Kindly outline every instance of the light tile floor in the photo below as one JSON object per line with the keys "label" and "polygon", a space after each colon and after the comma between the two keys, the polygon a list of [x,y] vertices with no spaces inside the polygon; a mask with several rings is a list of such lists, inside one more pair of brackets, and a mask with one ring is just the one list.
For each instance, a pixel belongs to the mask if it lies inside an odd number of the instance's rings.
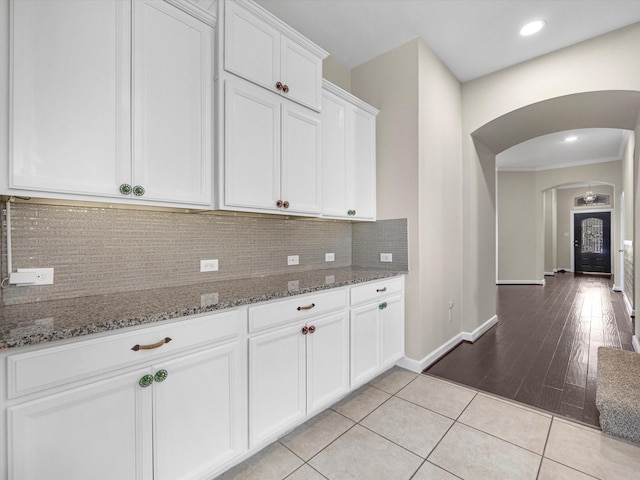
{"label": "light tile floor", "polygon": [[433,377],[394,368],[218,478],[222,480],[335,480],[348,479],[385,480],[516,479],[547,480],[640,479],[640,446],[609,437],[594,429]]}

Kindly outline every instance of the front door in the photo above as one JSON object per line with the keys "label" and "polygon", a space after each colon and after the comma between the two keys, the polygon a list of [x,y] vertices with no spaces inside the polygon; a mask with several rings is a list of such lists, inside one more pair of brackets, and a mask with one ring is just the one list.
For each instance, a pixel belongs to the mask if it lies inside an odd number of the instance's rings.
{"label": "front door", "polygon": [[582,213],[574,215],[574,252],[575,264],[574,271],[577,273],[611,273],[610,226],[611,215],[610,212],[599,212],[597,213]]}

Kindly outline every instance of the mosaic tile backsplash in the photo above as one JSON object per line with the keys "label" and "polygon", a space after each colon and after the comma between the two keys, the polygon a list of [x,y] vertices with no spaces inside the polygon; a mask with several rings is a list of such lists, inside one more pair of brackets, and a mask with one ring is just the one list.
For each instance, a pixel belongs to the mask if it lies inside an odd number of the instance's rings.
{"label": "mosaic tile backsplash", "polygon": [[[396,248],[404,242],[404,259],[407,251],[406,220],[393,220],[361,225],[347,222],[187,213],[134,210],[94,207],[44,205],[29,203],[13,203],[11,207],[12,253],[13,268],[54,267],[54,285],[23,287],[11,286],[2,290],[2,301],[5,305],[194,284],[204,282],[354,265],[384,267],[389,264],[369,264],[378,252],[368,254],[361,252],[362,248],[378,248],[381,244],[371,242],[371,237],[380,234],[382,245],[387,242]],[[2,203],[2,278],[7,274],[5,205]],[[200,273],[200,262],[204,259],[219,259],[219,271]],[[393,269],[406,270],[406,264],[401,264],[402,254],[394,252]],[[299,255],[300,266],[287,266],[287,255]],[[356,237],[368,240],[361,245],[352,239],[363,226],[366,231]],[[325,263],[324,253],[335,253],[335,262]],[[352,252],[357,250],[363,264],[354,262]]]}

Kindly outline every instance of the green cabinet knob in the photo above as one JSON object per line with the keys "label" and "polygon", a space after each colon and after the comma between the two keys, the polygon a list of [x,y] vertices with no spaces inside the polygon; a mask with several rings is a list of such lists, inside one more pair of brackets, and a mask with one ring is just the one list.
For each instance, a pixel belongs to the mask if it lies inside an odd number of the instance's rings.
{"label": "green cabinet knob", "polygon": [[153,375],[147,374],[142,377],[139,381],[139,383],[140,387],[145,388],[151,386],[154,380],[154,379]]}
{"label": "green cabinet knob", "polygon": [[167,370],[163,369],[156,371],[154,378],[156,382],[163,382],[168,377],[168,373]]}
{"label": "green cabinet knob", "polygon": [[138,185],[135,185],[132,190],[134,195],[137,196],[143,196],[145,192],[145,190],[142,186]]}
{"label": "green cabinet knob", "polygon": [[124,183],[126,184],[121,184],[119,188],[120,193],[124,195],[128,195],[131,194],[132,190],[132,189],[131,185]]}
{"label": "green cabinet knob", "polygon": [[356,215],[356,211],[354,210],[348,210],[347,214],[350,216],[354,216]]}
{"label": "green cabinet knob", "polygon": [[384,303],[379,304],[379,309],[381,310],[386,308],[387,307],[387,303],[386,302],[382,302]]}

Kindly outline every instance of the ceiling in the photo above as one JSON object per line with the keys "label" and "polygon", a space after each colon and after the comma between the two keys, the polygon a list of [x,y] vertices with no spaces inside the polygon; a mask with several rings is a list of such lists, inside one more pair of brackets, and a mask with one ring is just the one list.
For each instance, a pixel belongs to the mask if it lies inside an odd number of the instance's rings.
{"label": "ceiling", "polygon": [[[349,68],[355,67],[416,37],[421,37],[462,83],[559,49],[640,21],[640,0],[268,0],[255,0],[262,6],[325,49],[338,61]],[[608,160],[614,152],[620,152],[625,138],[621,130],[593,129],[580,130],[581,140],[569,146],[558,141],[562,134],[547,135],[522,143],[500,154],[498,161],[500,168],[523,169],[531,170]],[[517,33],[526,22],[543,18],[547,25],[539,34],[523,38]]]}

